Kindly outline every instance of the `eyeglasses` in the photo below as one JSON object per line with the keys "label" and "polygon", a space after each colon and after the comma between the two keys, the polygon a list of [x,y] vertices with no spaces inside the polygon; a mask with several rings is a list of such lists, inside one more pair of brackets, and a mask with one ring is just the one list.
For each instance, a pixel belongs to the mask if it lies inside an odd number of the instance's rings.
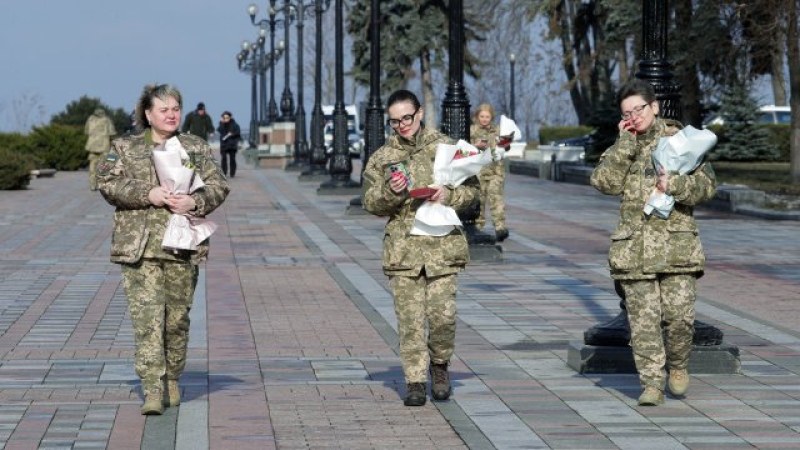
{"label": "eyeglasses", "polygon": [[420,108],[416,108],[413,114],[408,114],[403,116],[399,119],[387,119],[387,123],[391,128],[396,129],[401,125],[408,126],[414,123],[415,117]]}
{"label": "eyeglasses", "polygon": [[633,116],[641,116],[644,110],[647,106],[651,106],[648,104],[644,104],[633,108],[631,111],[625,112],[621,115],[622,120],[627,120],[631,118]]}

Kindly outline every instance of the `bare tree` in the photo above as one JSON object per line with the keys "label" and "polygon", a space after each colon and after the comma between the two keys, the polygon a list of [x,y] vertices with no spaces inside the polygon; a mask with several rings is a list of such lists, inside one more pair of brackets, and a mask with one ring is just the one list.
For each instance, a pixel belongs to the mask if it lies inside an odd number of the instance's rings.
{"label": "bare tree", "polygon": [[29,131],[32,127],[45,122],[47,116],[45,107],[39,94],[28,91],[20,94],[11,101],[11,106],[8,112],[13,127],[12,131],[25,132]]}

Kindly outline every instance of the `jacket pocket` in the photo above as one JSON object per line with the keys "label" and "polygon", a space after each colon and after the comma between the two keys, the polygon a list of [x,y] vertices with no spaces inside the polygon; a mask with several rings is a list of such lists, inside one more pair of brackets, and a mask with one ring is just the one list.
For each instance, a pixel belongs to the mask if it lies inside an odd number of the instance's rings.
{"label": "jacket pocket", "polygon": [[449,266],[464,266],[469,263],[469,249],[467,240],[463,233],[460,229],[456,229],[451,234],[444,237],[445,241],[443,247],[445,255],[444,256],[444,263]]}
{"label": "jacket pocket", "polygon": [[678,223],[670,223],[667,227],[669,238],[667,245],[667,264],[672,267],[690,267],[697,266],[699,269],[703,267],[705,259],[697,229],[690,224]]}
{"label": "jacket pocket", "polygon": [[629,228],[622,228],[615,231],[611,236],[611,244],[609,252],[609,265],[612,270],[623,271],[630,271],[637,267],[640,263],[641,257],[635,244],[634,234],[634,230]]}
{"label": "jacket pocket", "polygon": [[409,244],[402,239],[397,239],[390,234],[386,233],[383,240],[383,262],[384,268],[395,270],[403,270],[412,268],[410,267],[408,260]]}

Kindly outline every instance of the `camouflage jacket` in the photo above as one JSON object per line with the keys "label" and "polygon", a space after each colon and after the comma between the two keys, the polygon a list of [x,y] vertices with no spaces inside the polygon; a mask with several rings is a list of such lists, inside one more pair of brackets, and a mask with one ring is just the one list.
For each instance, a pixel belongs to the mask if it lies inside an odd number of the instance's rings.
{"label": "camouflage jacket", "polygon": [[[111,261],[118,263],[137,263],[147,252],[160,259],[188,259],[197,264],[206,258],[208,250],[208,240],[201,243],[196,251],[177,254],[160,250],[160,242],[171,213],[166,207],[154,207],[147,198],[150,190],[159,184],[152,160],[153,144],[149,144],[149,130],[140,133],[128,135],[114,140],[110,151],[97,167],[98,187],[106,201],[115,207],[111,252]],[[211,213],[223,202],[230,190],[229,185],[216,162],[206,141],[188,134],[180,134],[178,138],[194,163],[197,176],[201,177],[206,186],[191,194],[196,203],[196,216],[201,217]]]}
{"label": "camouflage jacket", "polygon": [[486,139],[488,142],[488,149],[491,151],[493,158],[492,162],[483,167],[479,175],[480,179],[483,180],[490,178],[496,175],[498,171],[498,167],[502,166],[501,173],[505,170],[504,168],[505,164],[501,161],[497,161],[495,158],[497,139],[499,132],[499,126],[490,123],[487,127],[483,127],[476,123],[471,125],[470,130],[470,141],[474,146],[482,139]]}
{"label": "camouflage jacket", "polygon": [[611,236],[609,263],[613,279],[651,279],[661,273],[703,273],[705,259],[693,213],[694,206],[713,197],[716,189],[716,179],[711,165],[706,161],[693,172],[685,175],[671,174],[667,193],[675,198],[675,208],[667,219],[661,219],[655,216],[646,216],[643,212],[644,205],[655,186],[657,179],[651,155],[661,137],[673,135],[683,127],[680,123],[672,120],[657,119],[645,135],[635,136],[628,132],[622,132],[613,146],[604,152],[591,177],[591,185],[605,194],[621,196],[620,219],[616,229]]}
{"label": "camouflage jacket", "polygon": [[110,140],[111,136],[115,135],[116,131],[112,122],[105,114],[101,115],[93,114],[86,121],[84,129],[86,135],[88,136],[85,148],[89,153],[100,155],[107,153],[110,148]]}
{"label": "camouflage jacket", "polygon": [[[416,276],[424,269],[427,276],[436,276],[455,273],[463,269],[469,260],[468,244],[462,229],[456,228],[446,236],[419,236],[410,234],[414,221],[415,212],[426,200],[410,198],[407,191],[394,193],[389,186],[390,173],[388,169],[391,164],[402,162],[408,170],[414,187],[424,187],[433,184],[433,164],[437,144],[450,142],[449,138],[436,130],[421,128],[412,142],[395,134],[370,157],[363,175],[364,182],[363,205],[368,212],[380,216],[388,216],[383,241],[383,270],[386,275]],[[476,177],[471,177],[458,187],[448,186],[445,203],[458,211],[471,205],[479,196],[479,185]]]}

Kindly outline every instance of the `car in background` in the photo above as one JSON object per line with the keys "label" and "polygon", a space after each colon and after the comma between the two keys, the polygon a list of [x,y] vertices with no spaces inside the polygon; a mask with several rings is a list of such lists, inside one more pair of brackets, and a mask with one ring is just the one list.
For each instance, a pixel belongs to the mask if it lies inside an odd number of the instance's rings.
{"label": "car in background", "polygon": [[[791,124],[791,110],[789,106],[784,106],[766,105],[760,107],[758,111],[756,123],[763,124]],[[705,127],[713,125],[724,125],[726,120],[724,116],[720,114],[710,115],[704,122],[703,125]]]}
{"label": "car in background", "polygon": [[[360,158],[364,147],[364,141],[361,135],[361,128],[358,111],[356,105],[346,105],[345,109],[347,116],[347,127],[349,151],[351,158]],[[327,155],[333,155],[333,117],[334,105],[322,105],[324,120],[323,134],[325,147]]]}

